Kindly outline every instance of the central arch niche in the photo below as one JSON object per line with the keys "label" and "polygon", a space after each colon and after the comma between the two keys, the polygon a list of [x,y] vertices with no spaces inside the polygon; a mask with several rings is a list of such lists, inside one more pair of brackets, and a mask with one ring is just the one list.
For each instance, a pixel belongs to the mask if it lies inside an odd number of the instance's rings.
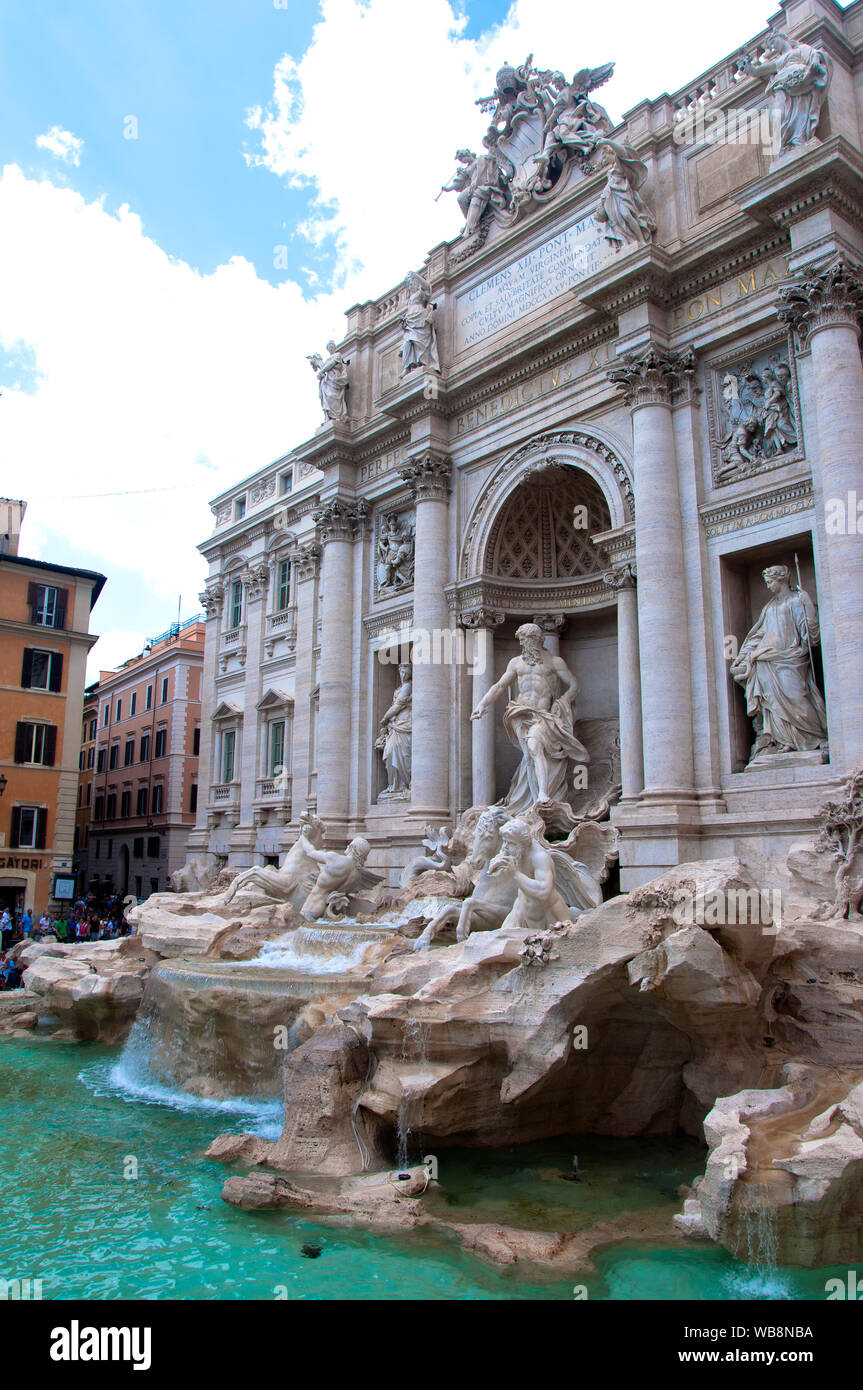
{"label": "central arch niche", "polygon": [[590,536],[611,529],[612,519],[608,505],[598,484],[580,469],[557,465],[551,465],[529,475],[508,498],[493,525],[487,546],[484,569],[487,574],[509,579],[534,580],[576,579],[601,572],[604,566]]}

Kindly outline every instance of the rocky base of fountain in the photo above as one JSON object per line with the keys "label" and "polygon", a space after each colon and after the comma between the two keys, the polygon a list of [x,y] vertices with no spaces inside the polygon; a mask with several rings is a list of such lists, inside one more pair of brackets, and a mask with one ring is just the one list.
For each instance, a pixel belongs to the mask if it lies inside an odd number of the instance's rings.
{"label": "rocky base of fountain", "polygon": [[[497,1146],[569,1134],[626,1136],[687,1134],[707,1138],[710,1150],[705,1171],[690,1190],[676,1226],[679,1238],[706,1237],[745,1257],[756,1207],[780,1263],[812,1265],[863,1258],[863,919],[823,921],[833,884],[833,865],[807,851],[803,878],[799,848],[784,872],[785,902],[793,904],[794,920],[774,921],[749,870],[737,859],[682,865],[642,888],[540,933],[511,926],[423,952],[390,955],[369,972],[364,990],[285,1058],[286,1129],[276,1142],[230,1135],[210,1149],[211,1156],[241,1161],[250,1171],[226,1184],[225,1200],[265,1202],[284,1179],[312,1192],[311,1209],[324,1214],[313,1180],[383,1174],[407,1134],[432,1154],[451,1146]],[[524,1258],[533,1237],[481,1236],[468,1233],[491,1259]],[[742,918],[708,912],[699,917],[699,904],[746,904]],[[409,1220],[426,1224],[418,1210]]]}

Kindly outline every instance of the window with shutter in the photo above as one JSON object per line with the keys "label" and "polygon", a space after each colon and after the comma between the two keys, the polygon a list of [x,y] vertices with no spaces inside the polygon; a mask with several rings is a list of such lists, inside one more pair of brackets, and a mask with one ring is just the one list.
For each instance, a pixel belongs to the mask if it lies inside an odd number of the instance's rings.
{"label": "window with shutter", "polygon": [[16,728],[14,762],[23,764],[29,760],[29,755],[32,744],[32,726],[24,722],[17,722]]}
{"label": "window with shutter", "polygon": [[10,846],[17,849],[20,845],[20,839],[21,807],[16,806],[12,808],[10,835]]}
{"label": "window with shutter", "polygon": [[63,653],[51,653],[49,680],[49,689],[53,692],[60,692],[62,687]]}
{"label": "window with shutter", "polygon": [[46,847],[47,825],[47,809],[41,808],[37,811],[36,818],[35,843],[33,847],[39,849],[43,849]]}
{"label": "window with shutter", "polygon": [[56,752],[57,730],[56,726],[47,726],[45,729],[42,761],[45,766],[53,767],[55,763]]}
{"label": "window with shutter", "polygon": [[53,626],[56,629],[65,629],[68,597],[68,591],[64,589],[55,590],[56,597]]}
{"label": "window with shutter", "polygon": [[21,683],[22,688],[31,688],[32,671],[34,652],[30,649],[25,649],[23,653]]}

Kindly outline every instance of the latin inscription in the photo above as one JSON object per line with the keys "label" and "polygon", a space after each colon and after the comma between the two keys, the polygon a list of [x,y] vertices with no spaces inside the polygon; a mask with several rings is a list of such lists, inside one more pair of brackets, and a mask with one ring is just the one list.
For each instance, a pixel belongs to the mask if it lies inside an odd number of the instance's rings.
{"label": "latin inscription", "polygon": [[456,351],[462,351],[509,326],[528,313],[571,289],[577,281],[597,271],[612,258],[615,254],[590,215],[460,296],[456,302]]}

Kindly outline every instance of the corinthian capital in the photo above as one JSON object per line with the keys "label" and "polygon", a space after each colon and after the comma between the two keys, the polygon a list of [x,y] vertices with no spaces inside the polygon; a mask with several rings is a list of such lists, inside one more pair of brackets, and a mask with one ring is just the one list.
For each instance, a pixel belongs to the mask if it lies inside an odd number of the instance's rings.
{"label": "corinthian capital", "polygon": [[504,622],[506,617],[505,612],[485,607],[479,607],[460,613],[459,618],[460,624],[468,630],[486,629],[493,630]]}
{"label": "corinthian capital", "polygon": [[299,581],[303,581],[314,578],[318,571],[321,553],[321,548],[314,542],[306,542],[289,551],[289,558],[296,571]]}
{"label": "corinthian capital", "polygon": [[314,513],[314,520],[319,530],[321,541],[325,545],[331,541],[354,541],[363,531],[367,513],[368,505],[365,499],[358,500],[335,497]]}
{"label": "corinthian capital", "polygon": [[861,313],[863,313],[863,281],[860,267],[854,266],[840,258],[827,268],[800,282],[782,288],[779,295],[778,318],[796,331],[800,341],[805,342],[811,334],[821,328],[837,325],[852,325],[859,334]]}
{"label": "corinthian capital", "polygon": [[246,590],[247,599],[251,602],[260,600],[266,591],[269,583],[269,570],[265,561],[251,566],[242,574],[241,578]]}
{"label": "corinthian capital", "polygon": [[428,450],[411,458],[400,471],[400,476],[409,486],[414,500],[418,502],[426,500],[445,500],[449,489],[452,467],[449,458]]}
{"label": "corinthian capital", "polygon": [[208,620],[220,616],[224,595],[224,587],[220,580],[206,587],[204,591],[199,594],[199,599]]}
{"label": "corinthian capital", "polygon": [[608,377],[623,393],[627,403],[631,408],[651,404],[670,405],[674,394],[692,384],[695,370],[695,356],[691,347],[678,354],[651,345],[639,354],[626,354],[608,373]]}

